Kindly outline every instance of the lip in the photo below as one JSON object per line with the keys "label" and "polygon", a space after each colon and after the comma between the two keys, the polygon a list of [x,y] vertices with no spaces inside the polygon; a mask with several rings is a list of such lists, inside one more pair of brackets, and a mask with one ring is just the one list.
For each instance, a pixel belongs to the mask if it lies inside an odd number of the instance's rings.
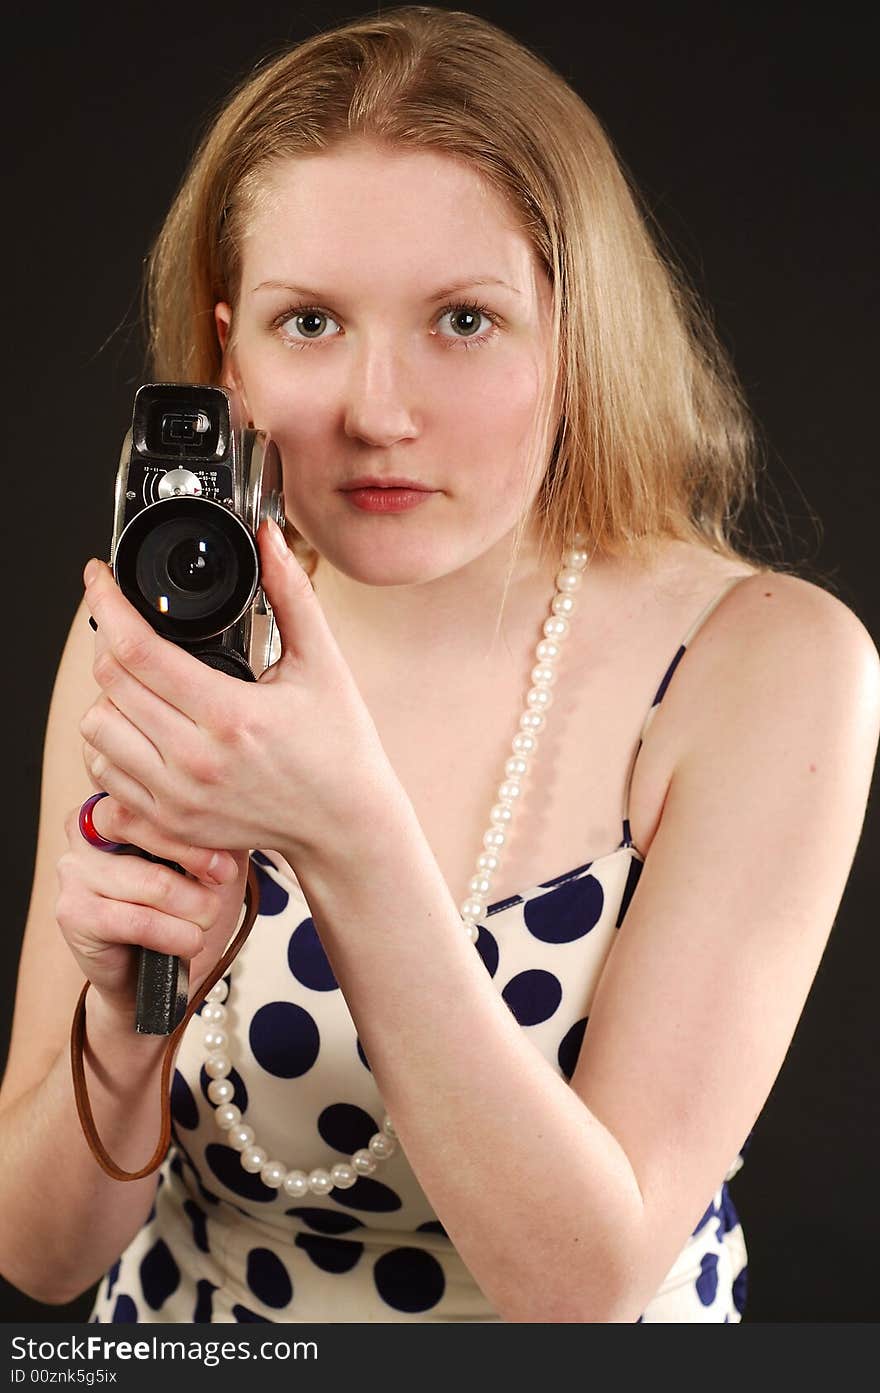
{"label": "lip", "polygon": [[436,491],[420,481],[398,476],[381,477],[375,476],[362,476],[342,486],[341,491],[346,492],[366,488],[396,488],[429,492]]}
{"label": "lip", "polygon": [[342,491],[352,506],[363,512],[382,514],[401,513],[425,504],[437,492],[420,488],[386,487],[370,487],[350,488]]}

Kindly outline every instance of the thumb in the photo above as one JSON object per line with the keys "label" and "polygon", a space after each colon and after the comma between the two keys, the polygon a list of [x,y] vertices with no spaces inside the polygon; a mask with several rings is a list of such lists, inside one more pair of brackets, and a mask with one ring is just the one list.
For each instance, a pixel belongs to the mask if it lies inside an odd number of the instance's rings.
{"label": "thumb", "polygon": [[281,638],[282,660],[289,655],[304,663],[313,660],[322,647],[326,646],[329,633],[324,616],[308,575],[288,545],[279,527],[270,519],[264,519],[257,533],[261,567],[261,584],[271,605]]}

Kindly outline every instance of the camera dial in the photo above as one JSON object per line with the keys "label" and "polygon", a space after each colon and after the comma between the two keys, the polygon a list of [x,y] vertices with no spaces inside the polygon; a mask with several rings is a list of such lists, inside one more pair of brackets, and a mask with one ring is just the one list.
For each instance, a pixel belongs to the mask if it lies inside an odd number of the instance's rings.
{"label": "camera dial", "polygon": [[197,497],[202,495],[203,491],[201,480],[190,470],[179,468],[167,472],[162,477],[158,485],[157,491],[160,499],[166,499],[183,495]]}

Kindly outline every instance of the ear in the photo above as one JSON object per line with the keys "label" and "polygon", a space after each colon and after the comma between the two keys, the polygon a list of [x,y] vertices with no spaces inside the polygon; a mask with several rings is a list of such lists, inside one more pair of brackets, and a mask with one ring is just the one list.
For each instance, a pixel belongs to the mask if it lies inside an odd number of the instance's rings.
{"label": "ear", "polygon": [[232,337],[232,309],[226,302],[218,302],[214,308],[214,317],[217,334],[223,357],[221,366],[220,383],[238,397],[244,416],[249,426],[254,426],[253,418],[235,358]]}

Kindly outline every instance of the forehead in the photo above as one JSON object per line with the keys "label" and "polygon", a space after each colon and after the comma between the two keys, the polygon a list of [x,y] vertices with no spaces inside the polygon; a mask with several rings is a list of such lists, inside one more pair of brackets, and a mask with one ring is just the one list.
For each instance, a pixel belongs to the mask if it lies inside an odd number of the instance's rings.
{"label": "forehead", "polygon": [[272,165],[261,182],[246,219],[242,249],[245,286],[281,274],[337,277],[350,268],[361,280],[365,276],[385,282],[390,275],[401,286],[449,272],[451,282],[462,273],[496,275],[528,293],[535,285],[537,258],[511,204],[464,161],[440,152],[381,147],[368,142],[351,142],[326,153],[281,159]]}

